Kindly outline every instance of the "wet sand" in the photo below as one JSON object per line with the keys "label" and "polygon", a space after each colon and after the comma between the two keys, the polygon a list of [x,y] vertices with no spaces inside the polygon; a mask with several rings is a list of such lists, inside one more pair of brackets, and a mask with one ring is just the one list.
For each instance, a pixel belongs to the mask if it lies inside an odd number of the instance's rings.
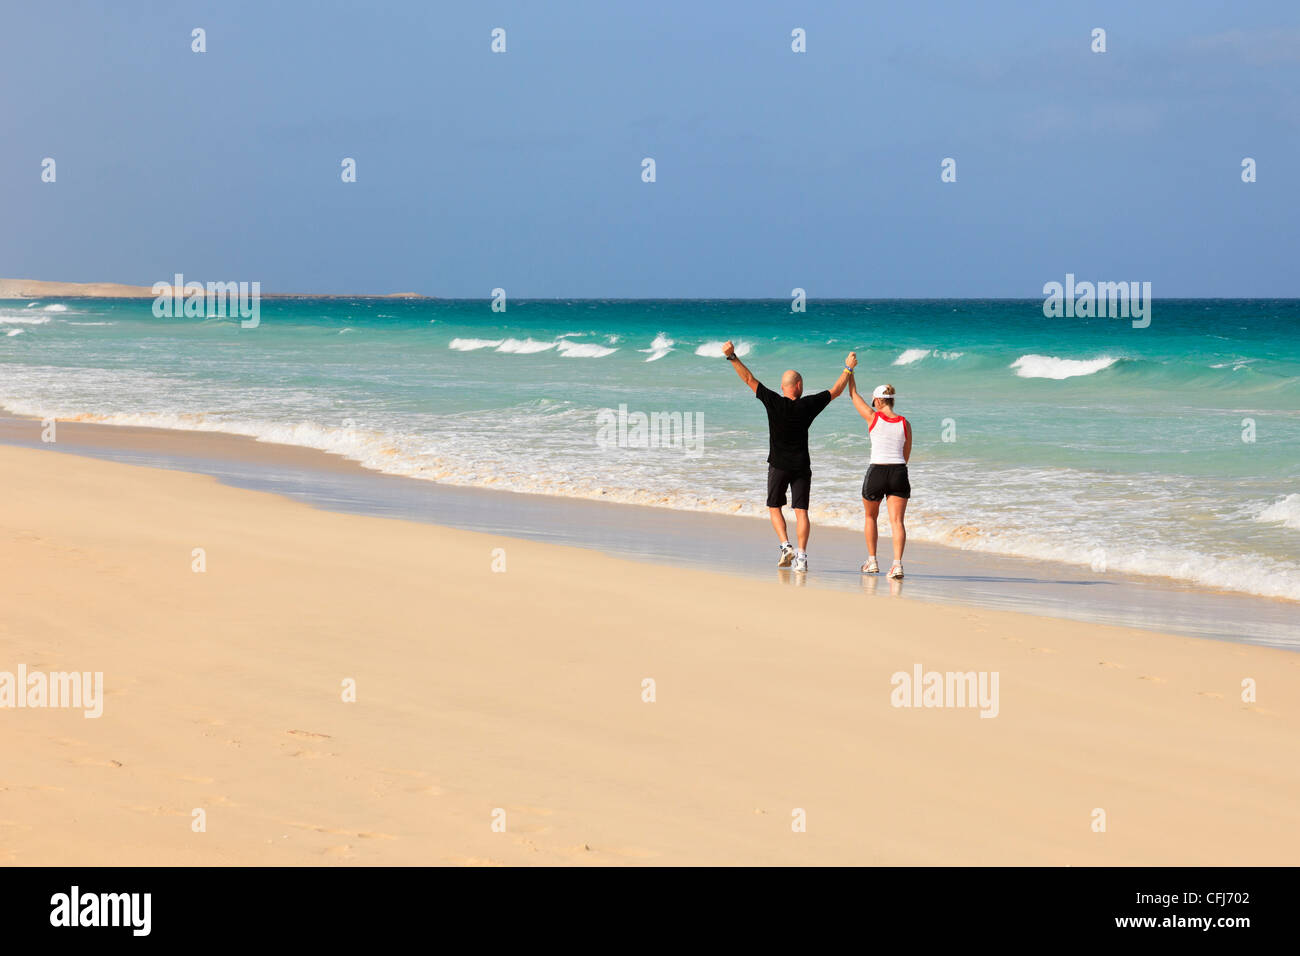
{"label": "wet sand", "polygon": [[[815,528],[810,542],[811,572],[804,578],[775,568],[776,541],[765,520],[455,486],[375,473],[337,455],[216,432],[195,432],[60,421],[54,445],[41,443],[39,421],[0,416],[0,443],[93,455],[117,461],[208,474],[237,487],[276,492],[329,510],[410,520],[598,550],[608,554],[803,586],[1028,613],[1300,650],[1300,607],[1293,602],[1205,589],[1162,578],[1101,573],[1061,563],[1000,556],[916,542],[909,543],[903,583],[858,573],[866,552],[860,534],[837,528]],[[882,539],[882,561],[890,553],[888,539]]]}

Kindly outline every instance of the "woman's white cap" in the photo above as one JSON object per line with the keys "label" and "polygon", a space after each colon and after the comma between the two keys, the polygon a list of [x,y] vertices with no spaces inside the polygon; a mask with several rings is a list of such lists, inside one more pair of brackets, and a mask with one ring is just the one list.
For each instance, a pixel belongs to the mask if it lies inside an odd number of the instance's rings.
{"label": "woman's white cap", "polygon": [[875,388],[873,392],[873,399],[892,398],[896,397],[895,393],[891,390],[886,391],[890,386],[882,385]]}

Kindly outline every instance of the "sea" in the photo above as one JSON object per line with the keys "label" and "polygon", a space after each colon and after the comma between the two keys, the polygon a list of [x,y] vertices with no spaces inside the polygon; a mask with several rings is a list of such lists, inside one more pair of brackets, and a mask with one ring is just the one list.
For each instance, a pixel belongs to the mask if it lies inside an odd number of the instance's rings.
{"label": "sea", "polygon": [[[777,390],[784,369],[800,371],[808,394],[832,386],[849,351],[857,351],[859,387],[893,384],[913,431],[908,536],[965,550],[1066,562],[1098,572],[1149,575],[1212,588],[1300,602],[1300,300],[1155,299],[1144,328],[1126,318],[1046,317],[1041,300],[811,300],[797,313],[789,300],[508,300],[264,298],[256,328],[235,317],[159,317],[151,300],[0,300],[0,405],[17,415],[236,434],[332,452],[379,472],[450,484],[765,519],[765,412],[720,353],[728,339],[760,381]],[[814,524],[861,528],[860,487],[870,454],[866,425],[845,394],[824,411],[811,428]]]}

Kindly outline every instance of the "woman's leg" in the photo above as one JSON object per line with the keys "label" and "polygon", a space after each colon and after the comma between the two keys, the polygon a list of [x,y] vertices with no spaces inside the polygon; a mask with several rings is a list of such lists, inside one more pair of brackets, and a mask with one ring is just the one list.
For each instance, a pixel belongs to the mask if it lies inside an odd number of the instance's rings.
{"label": "woman's leg", "polygon": [[901,562],[906,544],[905,513],[908,502],[908,499],[892,495],[887,498],[888,509],[895,562]]}
{"label": "woman's leg", "polygon": [[877,521],[880,502],[863,499],[865,513],[864,534],[868,550],[869,556],[875,556],[878,542],[878,526]]}

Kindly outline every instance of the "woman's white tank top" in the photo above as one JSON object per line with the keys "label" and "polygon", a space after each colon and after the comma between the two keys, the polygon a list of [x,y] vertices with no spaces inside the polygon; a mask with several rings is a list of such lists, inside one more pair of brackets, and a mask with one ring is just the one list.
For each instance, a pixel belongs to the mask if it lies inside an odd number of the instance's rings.
{"label": "woman's white tank top", "polygon": [[905,464],[904,451],[906,437],[905,428],[906,421],[902,416],[894,417],[878,412],[869,428],[869,434],[871,442],[870,464]]}

